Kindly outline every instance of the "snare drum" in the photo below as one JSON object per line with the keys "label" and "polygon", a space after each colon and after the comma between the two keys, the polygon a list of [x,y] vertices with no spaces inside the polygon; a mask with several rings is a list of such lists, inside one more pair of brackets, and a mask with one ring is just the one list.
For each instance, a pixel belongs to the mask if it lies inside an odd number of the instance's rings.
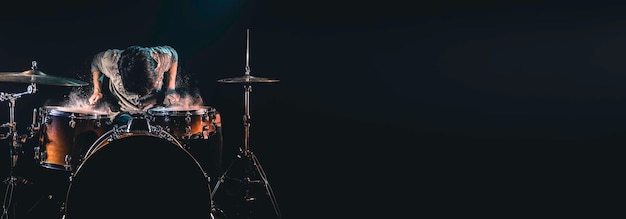
{"label": "snare drum", "polygon": [[217,127],[221,127],[221,119],[219,114],[214,108],[207,106],[196,106],[192,107],[157,107],[148,110],[148,116],[152,125],[160,127],[180,140],[183,139],[207,139],[215,132]]}
{"label": "snare drum", "polygon": [[38,145],[34,148],[35,158],[42,167],[59,170],[68,171],[73,171],[81,161],[82,157],[86,150],[92,143],[106,132],[112,128],[112,120],[107,112],[99,111],[91,109],[75,108],[59,106],[45,106],[40,108],[38,115],[40,124]]}

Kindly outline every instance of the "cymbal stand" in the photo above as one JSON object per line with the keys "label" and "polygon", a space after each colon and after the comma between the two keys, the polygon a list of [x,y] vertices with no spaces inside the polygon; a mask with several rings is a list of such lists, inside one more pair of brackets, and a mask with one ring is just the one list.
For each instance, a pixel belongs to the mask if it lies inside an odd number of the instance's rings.
{"label": "cymbal stand", "polygon": [[0,92],[0,101],[9,100],[9,109],[10,119],[8,123],[2,124],[2,127],[8,127],[9,129],[8,133],[5,137],[10,138],[10,165],[9,174],[8,178],[3,182],[7,184],[2,209],[2,214],[1,219],[5,219],[9,218],[9,214],[8,210],[12,205],[13,193],[18,181],[18,177],[14,175],[14,170],[18,160],[19,155],[21,148],[21,142],[18,137],[14,115],[15,105],[15,100],[20,97],[27,94],[32,94],[37,91],[36,84],[32,83],[28,86],[27,91],[13,94],[9,93]]}
{"label": "cymbal stand", "polygon": [[[249,52],[247,50],[246,55],[246,60],[245,73],[244,77],[238,79],[237,83],[242,82],[244,85],[244,113],[243,117],[244,131],[244,137],[243,146],[239,151],[235,158],[217,182],[212,192],[213,197],[216,193],[221,184],[227,180],[236,182],[242,185],[245,192],[244,199],[246,203],[251,203],[257,200],[258,197],[255,197],[255,193],[251,191],[251,185],[262,185],[265,189],[265,195],[268,195],[276,217],[279,219],[282,217],[279,209],[272,189],[268,181],[264,171],[258,159],[250,149],[250,143],[249,145],[251,120],[250,111],[250,94],[252,90],[251,82],[256,82],[250,79],[256,79],[259,83],[262,79],[250,75],[250,70],[248,56]],[[242,168],[239,173],[232,172],[235,166]],[[232,83],[233,81],[225,79],[218,82]],[[276,82],[279,80],[267,80],[266,82]],[[236,177],[230,176],[233,174],[241,174]],[[249,28],[246,33],[249,35]],[[248,37],[247,48],[249,41],[249,37]],[[235,164],[239,162],[240,166]]]}

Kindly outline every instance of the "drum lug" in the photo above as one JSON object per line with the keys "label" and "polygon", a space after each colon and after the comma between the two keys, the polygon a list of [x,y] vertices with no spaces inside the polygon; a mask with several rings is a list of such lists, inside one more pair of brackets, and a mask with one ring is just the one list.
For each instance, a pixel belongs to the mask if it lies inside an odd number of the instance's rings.
{"label": "drum lug", "polygon": [[210,127],[208,125],[204,125],[203,128],[202,135],[202,139],[208,139],[210,135]]}
{"label": "drum lug", "polygon": [[159,137],[160,138],[164,139],[170,142],[174,142],[177,143],[178,146],[179,144],[173,136],[167,132],[163,132],[163,130],[161,128],[157,127],[154,130],[154,132],[152,134]]}
{"label": "drum lug", "polygon": [[[66,209],[65,202],[61,202],[63,203],[60,203],[59,212],[62,216],[61,215],[61,219],[66,219]],[[69,178],[69,182],[72,182],[72,176],[69,176],[71,177],[67,177]]]}
{"label": "drum lug", "polygon": [[65,163],[64,167],[65,167],[66,170],[69,170],[71,167],[71,163],[72,157],[69,155],[65,155],[64,159]]}
{"label": "drum lug", "polygon": [[99,120],[95,122],[95,126],[96,128],[100,128],[101,126],[102,125],[100,120]]}
{"label": "drum lug", "polygon": [[75,128],[76,122],[74,121],[75,120],[73,119],[77,117],[72,113],[70,116],[69,126],[72,128]]}
{"label": "drum lug", "polygon": [[185,122],[187,126],[185,128],[185,135],[189,135],[190,131],[191,133],[192,127],[188,125],[191,124],[192,118],[191,119],[191,114],[190,112],[186,112]]}
{"label": "drum lug", "polygon": [[35,160],[39,160],[40,158],[40,148],[39,146],[35,146],[34,149],[34,158]]}
{"label": "drum lug", "polygon": [[43,164],[47,159],[47,153],[46,151],[42,151],[39,156],[41,157],[40,163]]}
{"label": "drum lug", "polygon": [[156,133],[160,133],[164,131],[163,129],[164,128],[158,125],[157,126],[153,126],[152,132],[153,134]]}
{"label": "drum lug", "polygon": [[212,121],[216,119],[216,114],[217,114],[216,110],[212,109],[211,110],[207,110],[204,115],[203,117],[204,121],[203,119],[204,122],[208,122]]}
{"label": "drum lug", "polygon": [[191,113],[189,112],[186,113],[185,121],[187,125],[190,124],[192,119],[191,118]]}
{"label": "drum lug", "polygon": [[121,132],[122,128],[117,125],[115,125],[115,127],[113,129],[113,134],[112,132],[110,139],[109,137],[108,141],[112,141],[119,138],[121,136]]}

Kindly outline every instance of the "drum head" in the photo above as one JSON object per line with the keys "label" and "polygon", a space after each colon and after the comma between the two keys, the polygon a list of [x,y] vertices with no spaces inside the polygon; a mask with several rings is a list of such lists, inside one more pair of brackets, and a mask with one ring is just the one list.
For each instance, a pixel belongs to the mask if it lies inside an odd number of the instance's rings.
{"label": "drum head", "polygon": [[158,107],[152,108],[148,110],[148,113],[152,115],[158,115],[162,116],[166,115],[173,116],[199,115],[202,115],[211,113],[211,114],[215,113],[215,109],[211,107],[207,106],[192,106],[188,107],[178,106],[172,106],[170,107]]}
{"label": "drum head", "polygon": [[52,106],[44,106],[43,108],[48,115],[55,116],[69,117],[72,116],[76,118],[81,119],[98,118],[96,119],[105,118],[109,118],[109,113],[105,110],[88,108],[82,107],[76,107]]}
{"label": "drum head", "polygon": [[68,190],[66,202],[66,219],[121,218],[209,218],[212,205],[208,178],[196,160],[185,150],[179,145],[160,137],[144,134],[123,137],[92,146],[99,148],[90,152],[78,168],[71,181]]}

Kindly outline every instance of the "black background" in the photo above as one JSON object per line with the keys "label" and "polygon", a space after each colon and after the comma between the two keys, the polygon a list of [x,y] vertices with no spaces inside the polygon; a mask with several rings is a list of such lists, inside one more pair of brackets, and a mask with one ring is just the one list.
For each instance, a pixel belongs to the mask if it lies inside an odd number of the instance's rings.
{"label": "black background", "polygon": [[[0,18],[0,71],[15,72],[29,69],[31,61],[36,60],[40,70],[48,74],[89,81],[89,62],[94,54],[108,48],[124,48],[129,45],[170,45],[178,50],[183,73],[192,79],[188,86],[198,89],[206,104],[219,110],[223,120],[225,164],[243,143],[244,90],[242,85],[216,83],[219,79],[243,76],[246,64],[246,29],[250,29],[249,65],[253,76],[279,79],[280,83],[254,84],[251,94],[251,148],[260,159],[286,218],[346,215],[398,215],[402,212],[490,216],[536,215],[539,211],[587,213],[585,209],[571,207],[603,192],[581,192],[598,189],[585,183],[598,181],[608,171],[594,164],[613,162],[613,150],[624,142],[626,68],[623,64],[626,45],[626,5],[577,3],[553,1],[448,1],[402,3],[398,1],[183,1],[104,1],[63,3],[58,1],[33,2],[23,1],[3,8]],[[16,120],[21,133],[30,123],[32,109],[64,99],[72,88],[40,85],[38,93],[26,95],[16,101]],[[0,92],[24,92],[27,84],[1,82]],[[8,115],[7,107],[0,110]]]}

